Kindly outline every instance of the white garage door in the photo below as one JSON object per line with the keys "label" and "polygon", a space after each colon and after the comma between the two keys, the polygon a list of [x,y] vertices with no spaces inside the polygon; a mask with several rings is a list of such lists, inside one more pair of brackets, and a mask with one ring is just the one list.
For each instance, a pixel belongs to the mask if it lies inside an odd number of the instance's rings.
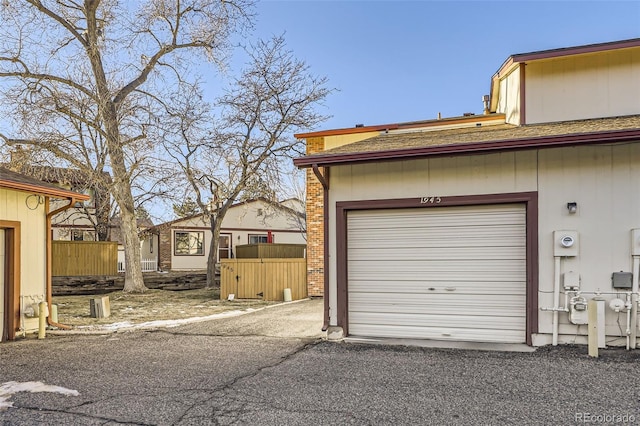
{"label": "white garage door", "polygon": [[348,321],[350,335],[368,337],[419,338],[464,341],[497,342],[524,342],[526,321],[526,217],[524,204],[503,205],[422,208],[417,209],[352,211],[348,213]]}

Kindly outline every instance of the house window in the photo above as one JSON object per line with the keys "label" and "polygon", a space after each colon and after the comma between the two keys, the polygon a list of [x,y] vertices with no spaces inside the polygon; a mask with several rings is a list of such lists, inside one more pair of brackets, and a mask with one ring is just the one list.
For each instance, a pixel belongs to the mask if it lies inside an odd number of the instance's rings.
{"label": "house window", "polygon": [[95,192],[93,189],[89,188],[72,188],[74,191],[90,196],[90,199],[86,201],[81,202],[77,202],[75,206],[77,208],[83,207],[83,206],[87,208],[94,208],[96,207],[95,202]]}
{"label": "house window", "polygon": [[174,249],[175,255],[204,255],[204,232],[199,231],[197,232],[175,232],[174,237]]}
{"label": "house window", "polygon": [[96,240],[95,236],[95,232],[91,231],[81,230],[72,230],[71,233],[71,240],[74,241],[94,241]]}
{"label": "house window", "polygon": [[232,257],[231,248],[231,235],[222,234],[224,235],[220,235],[218,249],[218,259],[227,259]]}
{"label": "house window", "polygon": [[262,235],[250,234],[249,237],[249,244],[267,243],[268,241],[268,236],[266,235]]}
{"label": "house window", "polygon": [[152,234],[150,237],[150,244],[149,242],[150,249],[150,253],[153,253],[154,237]]}

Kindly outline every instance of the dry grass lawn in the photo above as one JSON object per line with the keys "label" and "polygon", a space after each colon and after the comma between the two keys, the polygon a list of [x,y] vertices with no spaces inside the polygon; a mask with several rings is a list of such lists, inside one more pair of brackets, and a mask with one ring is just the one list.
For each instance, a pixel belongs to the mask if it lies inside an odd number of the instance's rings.
{"label": "dry grass lawn", "polygon": [[[128,322],[135,324],[158,320],[173,320],[206,316],[232,310],[245,310],[251,308],[257,308],[276,303],[259,300],[238,300],[228,301],[219,299],[219,289],[199,289],[179,291],[157,290],[149,290],[141,294],[130,294],[119,291],[97,296],[53,296],[53,303],[58,305],[58,321],[63,324],[73,326],[97,326],[123,322]],[[90,313],[90,298],[109,296],[111,315],[107,318],[91,318]]]}

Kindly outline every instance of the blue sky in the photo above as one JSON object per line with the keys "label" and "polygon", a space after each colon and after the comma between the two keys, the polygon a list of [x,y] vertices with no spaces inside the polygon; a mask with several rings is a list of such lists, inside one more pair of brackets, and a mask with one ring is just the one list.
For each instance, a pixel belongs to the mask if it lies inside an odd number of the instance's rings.
{"label": "blue sky", "polygon": [[318,128],[328,129],[409,121],[435,118],[440,111],[444,117],[460,116],[465,112],[482,113],[482,95],[488,94],[491,77],[511,54],[640,37],[640,1],[346,1],[298,1],[264,0],[258,5],[255,37],[267,37],[284,33],[289,47],[298,57],[306,61],[314,73],[327,76],[331,86],[339,90],[328,98],[322,112],[334,116]]}

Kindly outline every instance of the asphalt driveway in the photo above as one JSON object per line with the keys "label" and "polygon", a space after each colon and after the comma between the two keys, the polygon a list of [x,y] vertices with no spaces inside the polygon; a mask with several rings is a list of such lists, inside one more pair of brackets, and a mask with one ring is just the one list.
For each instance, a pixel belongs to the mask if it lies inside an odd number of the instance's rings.
{"label": "asphalt driveway", "polygon": [[[299,425],[364,424],[619,424],[640,422],[639,355],[621,350],[606,350],[598,360],[587,357],[585,347],[542,348],[533,353],[493,352],[325,342],[318,338],[322,317],[322,300],[313,300],[274,307],[238,317],[152,331],[140,331],[102,336],[55,336],[43,341],[29,339],[0,345],[0,399],[14,406],[0,411],[0,425],[61,424],[133,424],[142,425],[259,424]],[[7,393],[11,383],[38,382],[63,388],[70,392]]]}

